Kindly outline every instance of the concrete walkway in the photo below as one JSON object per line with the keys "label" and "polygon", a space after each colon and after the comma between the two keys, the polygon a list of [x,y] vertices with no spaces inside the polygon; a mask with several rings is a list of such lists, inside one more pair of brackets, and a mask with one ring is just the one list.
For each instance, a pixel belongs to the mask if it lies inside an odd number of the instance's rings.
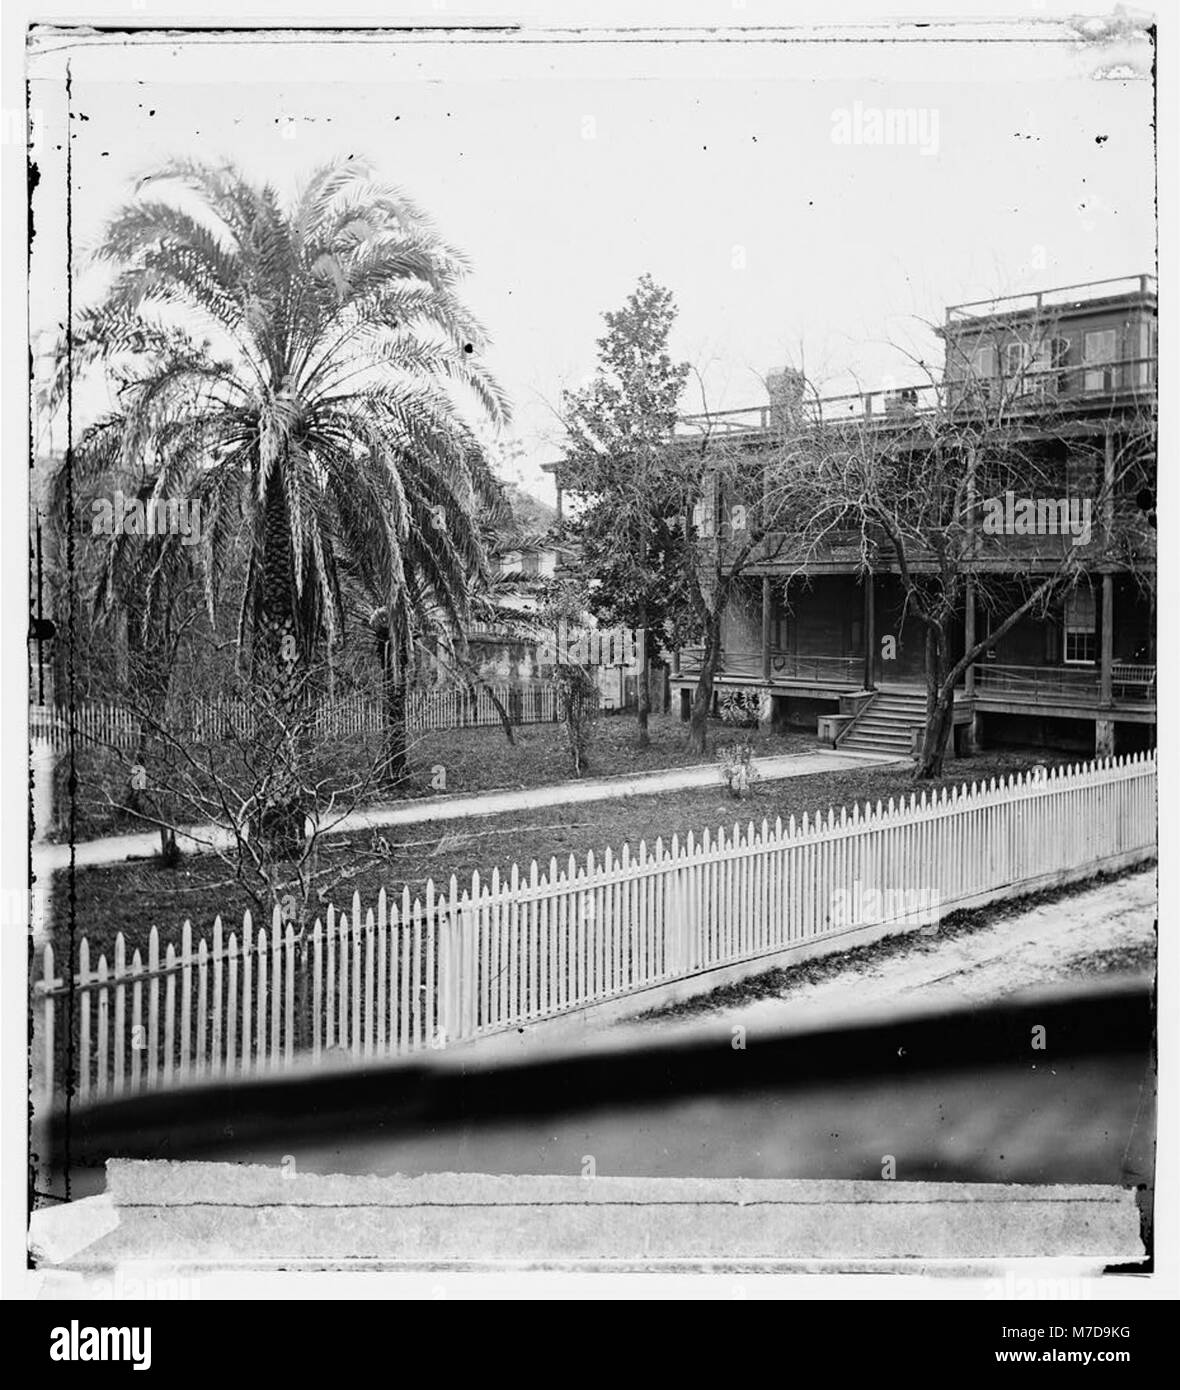
{"label": "concrete walkway", "polygon": [[[325,834],[342,834],[373,829],[525,811],[548,806],[581,803],[719,785],[718,764],[710,763],[619,777],[573,780],[539,787],[454,796],[419,798],[367,808],[341,817],[325,830]],[[787,754],[755,760],[761,780],[777,780],[897,762],[887,755],[824,750],[806,754]],[[74,845],[74,861],[80,868],[154,856],[160,847],[157,831],[92,839]],[[213,826],[191,826],[177,832],[177,843],[185,853],[200,853],[233,845],[230,833]],[[67,867],[71,861],[69,844],[41,844],[33,847],[33,868],[39,877]]]}

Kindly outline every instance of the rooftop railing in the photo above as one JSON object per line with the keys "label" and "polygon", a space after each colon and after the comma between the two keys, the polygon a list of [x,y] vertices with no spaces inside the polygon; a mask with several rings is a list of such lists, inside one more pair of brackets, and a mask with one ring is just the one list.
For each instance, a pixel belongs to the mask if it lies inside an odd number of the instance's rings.
{"label": "rooftop railing", "polygon": [[1060,367],[1028,368],[1014,375],[955,377],[903,387],[811,397],[797,404],[792,411],[772,404],[684,415],[678,420],[677,436],[689,437],[707,433],[740,434],[762,432],[800,422],[812,426],[867,421],[887,427],[904,427],[908,421],[925,419],[948,410],[970,413],[1001,408],[1012,418],[1044,411],[1048,405],[1074,409],[1115,397],[1154,396],[1157,383],[1157,357],[1145,356]]}
{"label": "rooftop railing", "polygon": [[1037,312],[1050,308],[1136,294],[1156,296],[1158,282],[1153,274],[1141,274],[1051,288],[1046,290],[960,303],[947,307],[946,316],[948,324],[965,319]]}

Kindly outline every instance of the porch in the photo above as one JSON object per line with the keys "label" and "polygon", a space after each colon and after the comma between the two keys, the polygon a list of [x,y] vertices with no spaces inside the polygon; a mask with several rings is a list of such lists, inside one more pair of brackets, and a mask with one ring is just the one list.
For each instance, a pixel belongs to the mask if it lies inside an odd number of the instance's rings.
{"label": "porch", "polygon": [[[723,648],[716,674],[718,682],[723,684],[779,687],[803,695],[813,691],[817,698],[832,698],[864,688],[865,660],[861,656],[803,655],[773,645],[761,650]],[[702,668],[704,649],[700,646],[684,648],[673,658],[672,682],[696,682]]]}
{"label": "porch", "polygon": [[1126,722],[1154,722],[1156,714],[1156,665],[1110,661],[1094,666],[1043,665],[1037,666],[996,663],[984,660],[974,667],[975,706],[982,711],[1020,713],[1035,706],[1040,712],[1084,715],[1110,711]]}

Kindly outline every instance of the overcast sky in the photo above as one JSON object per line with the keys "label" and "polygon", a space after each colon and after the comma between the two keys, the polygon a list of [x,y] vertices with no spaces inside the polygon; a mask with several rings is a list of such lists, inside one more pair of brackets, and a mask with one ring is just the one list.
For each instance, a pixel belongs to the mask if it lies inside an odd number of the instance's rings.
{"label": "overcast sky", "polygon": [[[32,316],[34,332],[63,314],[65,245],[61,94],[66,52],[73,74],[74,249],[80,259],[139,175],[173,156],[236,160],[246,173],[288,192],[317,164],[352,152],[424,206],[474,263],[464,294],[495,340],[489,363],[512,397],[525,486],[552,501],[552,487],[537,466],[557,453],[556,407],[563,386],[577,385],[592,368],[601,312],[617,306],[645,270],[672,289],[680,312],[673,349],[700,369],[711,409],[761,403],[764,372],[794,361],[830,391],[917,379],[892,341],[925,356],[938,348],[920,320],[941,320],[947,303],[1154,269],[1152,89],[1142,70],[1102,63],[1085,43],[602,43],[417,41],[251,45],[221,41],[50,46],[33,60],[32,108],[41,115]],[[873,111],[909,111],[918,140],[901,146],[871,145]],[[696,388],[684,408],[702,408]]]}

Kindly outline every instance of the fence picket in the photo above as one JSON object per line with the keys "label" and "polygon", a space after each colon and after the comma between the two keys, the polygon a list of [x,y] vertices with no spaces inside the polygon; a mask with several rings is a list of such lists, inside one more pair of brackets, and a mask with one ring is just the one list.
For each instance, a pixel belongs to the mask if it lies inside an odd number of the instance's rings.
{"label": "fence picket", "polygon": [[212,966],[212,1009],[210,1071],[215,1077],[220,1072],[222,1061],[222,1006],[223,958],[222,925],[220,916],[216,916],[213,926]]}
{"label": "fence picket", "polygon": [[132,1020],[130,1042],[130,1089],[135,1092],[140,1090],[143,1082],[143,1057],[145,1038],[143,1022],[143,996],[142,963],[140,951],[137,947],[133,952],[130,974],[132,982]]}
{"label": "fence picket", "polygon": [[115,942],[113,974],[115,995],[114,1024],[112,1047],[114,1064],[113,1093],[117,1097],[123,1093],[125,1068],[125,979],[126,975],[125,954],[126,947],[123,935],[118,933]]}
{"label": "fence picket", "polygon": [[[79,980],[80,1044],[77,1064],[79,1075],[79,1098],[84,1103],[90,1098],[91,1016],[91,992],[88,987],[90,979],[89,958],[89,943],[84,937],[79,945]],[[45,978],[53,979],[52,962],[47,961]],[[52,1045],[47,1049],[49,1058],[53,1058]],[[48,1013],[46,1021],[52,1020],[52,1014]],[[52,1096],[52,1084],[48,1089]]]}
{"label": "fence picket", "polygon": [[181,953],[182,965],[181,988],[181,1025],[178,1064],[180,1079],[185,1079],[189,1073],[190,1065],[192,958],[191,923],[187,920],[183,923]]}
{"label": "fence picket", "polygon": [[236,1038],[238,999],[237,1000],[239,967],[237,933],[231,932],[228,939],[227,952],[227,974],[228,978],[225,1017],[225,1026],[226,1034],[223,1073],[233,1076],[238,1070]]}
{"label": "fence picket", "polygon": [[79,940],[75,980],[56,980],[52,946],[44,950],[35,995],[47,1089],[63,1084],[55,1063],[64,1015],[56,1001],[66,989],[78,989],[76,1071],[82,1101],[170,1085],[173,1079],[278,1069],[308,1050],[314,1060],[334,1048],[365,1059],[494,1032],[716,966],[872,924],[916,925],[932,904],[945,913],[996,888],[1058,874],[1077,875],[1119,857],[1150,858],[1154,851],[1156,762],[1150,753],[1052,770],[1047,776],[1019,775],[815,814],[688,835],[586,855],[585,863],[511,865],[507,877],[474,875],[464,892],[453,875],[445,894],[429,878],[419,899],[404,884],[399,908],[380,893],[375,915],[354,893],[349,914],[328,906],[325,928],[318,919],[305,943],[276,910],[269,932],[243,914],[241,941],[216,918],[210,936],[194,943],[190,921],[182,924],[179,950],[151,927],[144,954],[117,934],[111,968],[104,954],[92,970],[90,942]]}
{"label": "fence picket", "polygon": [[[462,727],[491,727],[500,725],[497,699],[513,724],[554,723],[560,719],[555,692],[548,680],[542,684],[503,684],[479,688],[473,697],[464,691],[429,689],[413,690],[407,706],[407,725],[413,732],[440,731]],[[46,739],[56,750],[67,749],[72,727],[79,741],[109,748],[137,748],[143,722],[134,710],[104,702],[92,702],[72,708],[50,704],[31,707],[30,725],[37,737]],[[170,720],[170,732],[198,747],[253,733],[256,713],[248,703],[219,696],[190,701]],[[384,712],[381,702],[357,693],[320,702],[310,713],[310,724],[319,739],[378,734],[384,732]],[[584,643],[581,649],[591,665],[610,666],[602,659],[609,651],[601,642],[595,649]],[[634,657],[627,658],[624,646],[625,664],[634,664]]]}
{"label": "fence picket", "polygon": [[149,1087],[156,1086],[159,1057],[160,967],[158,929],[153,925],[149,934],[148,971],[148,1018],[144,1084]]}
{"label": "fence picket", "polygon": [[195,1072],[198,1077],[204,1077],[208,1066],[207,1045],[208,994],[208,949],[206,941],[203,937],[198,944],[197,957],[196,1032],[195,1063]]}
{"label": "fence picket", "polygon": [[165,986],[164,1021],[164,1051],[162,1073],[162,1083],[165,1088],[170,1085],[173,1073],[176,1037],[175,1032],[176,978],[176,953],[174,945],[169,942],[165,956],[166,981]]}
{"label": "fence picket", "polygon": [[268,987],[267,934],[265,928],[259,927],[255,944],[257,956],[257,978],[255,1032],[256,1058],[256,1067],[260,1071],[265,1069],[267,1060],[267,1017]]}

